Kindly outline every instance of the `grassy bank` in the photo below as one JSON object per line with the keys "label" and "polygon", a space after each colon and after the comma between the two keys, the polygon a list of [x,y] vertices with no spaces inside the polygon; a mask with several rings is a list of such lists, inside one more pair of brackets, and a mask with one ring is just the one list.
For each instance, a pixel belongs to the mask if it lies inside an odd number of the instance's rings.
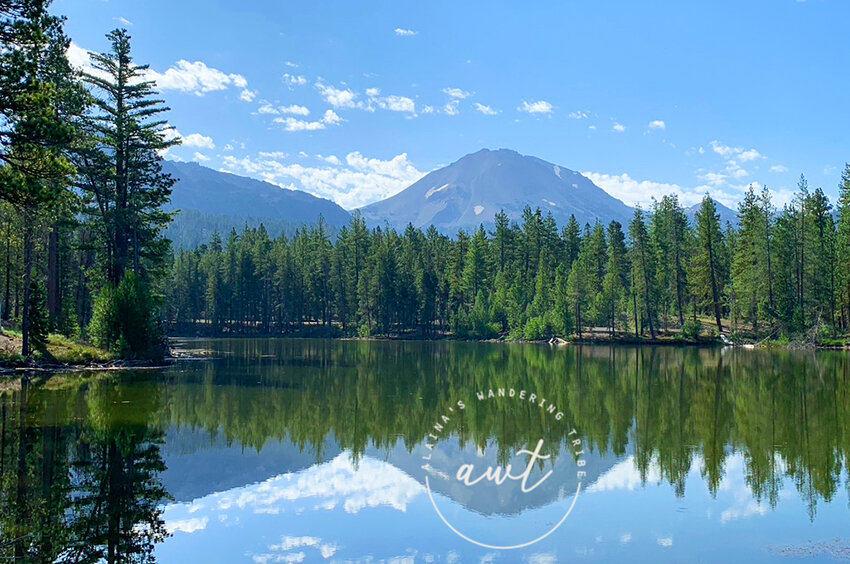
{"label": "grassy bank", "polygon": [[22,340],[20,332],[6,329],[0,335],[0,367],[18,367],[32,365],[36,366],[45,365],[83,365],[115,361],[115,356],[111,353],[93,346],[75,341],[62,335],[51,334],[48,339],[46,351],[35,351],[29,361],[21,354]]}

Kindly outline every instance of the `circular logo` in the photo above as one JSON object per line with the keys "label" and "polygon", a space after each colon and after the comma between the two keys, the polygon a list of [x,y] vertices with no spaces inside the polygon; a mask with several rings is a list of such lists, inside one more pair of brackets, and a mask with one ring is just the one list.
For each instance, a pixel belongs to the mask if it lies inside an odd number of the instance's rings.
{"label": "circular logo", "polygon": [[429,498],[439,518],[458,536],[481,547],[506,550],[526,547],[547,538],[562,525],[574,508],[587,475],[584,442],[575,428],[564,419],[564,413],[556,403],[540,393],[511,387],[494,387],[476,392],[475,397],[457,399],[440,415],[426,438],[422,462]]}

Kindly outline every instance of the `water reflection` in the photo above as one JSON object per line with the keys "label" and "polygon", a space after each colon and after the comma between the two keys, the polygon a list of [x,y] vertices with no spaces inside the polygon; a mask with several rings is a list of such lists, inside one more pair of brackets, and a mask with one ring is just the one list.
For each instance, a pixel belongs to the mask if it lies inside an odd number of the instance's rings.
{"label": "water reflection", "polygon": [[[163,561],[192,561],[199,548],[180,538],[207,532],[205,558],[235,546],[230,558],[270,560],[289,553],[311,559],[376,556],[374,538],[351,535],[351,522],[392,532],[402,526],[408,540],[437,543],[448,554],[450,538],[425,504],[420,452],[429,429],[444,406],[494,385],[545,390],[579,430],[589,446],[589,501],[581,508],[583,520],[612,523],[617,519],[602,513],[603,501],[634,516],[652,510],[673,519],[679,506],[711,505],[711,499],[722,498],[726,505],[711,517],[723,525],[775,511],[797,522],[818,523],[818,507],[847,496],[846,460],[850,442],[850,394],[847,357],[844,353],[612,347],[563,348],[459,343],[374,343],[326,341],[225,340],[190,343],[214,351],[214,360],[184,363],[161,372],[9,382],[0,396],[0,557],[19,562],[143,562],[158,554]],[[562,444],[566,430],[527,405],[505,402],[482,407],[471,402],[459,432],[446,441],[445,453],[497,444],[500,459],[545,437],[549,444]],[[589,533],[584,556],[605,559],[627,546],[633,559],[642,558],[625,526],[612,534],[608,552],[591,545],[599,535]],[[528,519],[550,520],[550,507],[541,497],[504,516],[521,528]],[[643,558],[656,559],[658,550],[673,549],[673,529],[658,531]],[[485,503],[461,499],[467,508],[488,515],[500,512]],[[667,484],[671,493],[653,497],[650,484]],[[397,545],[397,554],[422,553],[422,547]],[[460,496],[446,487],[439,490],[448,504]],[[645,509],[634,507],[634,494],[641,493]],[[571,524],[578,539],[586,524]],[[553,541],[552,550],[567,546],[567,541]],[[564,448],[557,456],[566,461],[572,455]],[[506,416],[521,425],[503,426]],[[248,541],[245,530],[263,537]]]}

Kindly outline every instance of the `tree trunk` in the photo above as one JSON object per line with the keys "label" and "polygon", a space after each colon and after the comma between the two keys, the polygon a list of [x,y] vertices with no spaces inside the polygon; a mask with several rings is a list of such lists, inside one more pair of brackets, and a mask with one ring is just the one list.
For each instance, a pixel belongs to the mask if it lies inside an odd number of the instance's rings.
{"label": "tree trunk", "polygon": [[24,215],[24,258],[25,268],[23,296],[22,335],[22,356],[29,357],[31,353],[30,346],[30,287],[32,278],[33,262],[33,250],[32,235],[33,227],[29,220],[28,214]]}
{"label": "tree trunk", "polygon": [[61,310],[59,276],[59,242],[58,223],[54,223],[51,228],[48,240],[47,273],[47,305],[50,316],[51,326],[55,327],[59,320]]}

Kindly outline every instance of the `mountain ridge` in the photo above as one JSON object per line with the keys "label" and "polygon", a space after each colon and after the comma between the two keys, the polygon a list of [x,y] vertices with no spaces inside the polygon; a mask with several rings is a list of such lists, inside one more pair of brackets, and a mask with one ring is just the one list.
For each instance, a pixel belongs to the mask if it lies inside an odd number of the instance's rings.
{"label": "mountain ridge", "polygon": [[551,212],[560,225],[566,224],[571,214],[581,223],[592,223],[597,219],[606,222],[616,220],[625,224],[631,217],[632,209],[621,201],[613,197],[577,171],[508,149],[484,149],[464,156],[448,166],[431,172],[398,194],[360,209],[365,219],[373,224],[386,222],[399,229],[410,223],[416,227],[425,228],[432,224],[441,231],[452,232],[458,229],[472,229],[481,224],[492,225],[495,214],[502,210],[513,220],[519,219],[525,206]]}

